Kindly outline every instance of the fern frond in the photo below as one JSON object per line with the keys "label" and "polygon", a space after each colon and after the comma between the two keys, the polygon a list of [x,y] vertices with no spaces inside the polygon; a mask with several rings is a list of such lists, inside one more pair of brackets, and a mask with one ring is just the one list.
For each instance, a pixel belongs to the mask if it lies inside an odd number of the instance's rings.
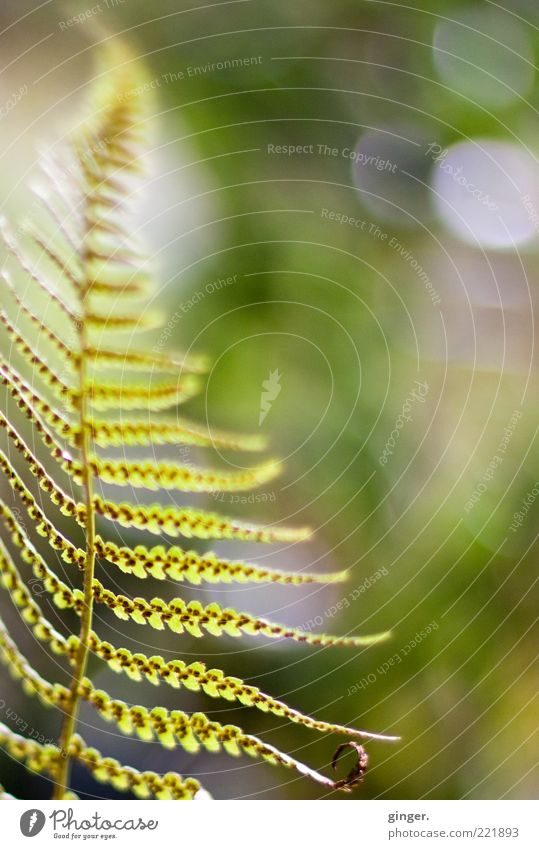
{"label": "fern frond", "polygon": [[[104,242],[107,238],[112,249],[120,246],[133,244],[129,230],[119,217],[104,213],[104,211],[99,209],[99,201],[96,202],[94,198],[88,208],[87,213],[87,218],[89,226],[89,231],[94,237],[101,235]],[[150,293],[147,286],[143,286],[140,291],[140,294],[150,295]],[[155,291],[152,278],[148,274],[147,279],[147,283],[151,286],[151,290]],[[139,274],[141,269],[137,266],[136,270]]]}
{"label": "fern frond", "polygon": [[[159,580],[187,581],[198,586],[202,581],[231,583],[262,582],[298,585],[302,584],[339,582],[346,579],[346,572],[320,574],[287,572],[267,569],[248,563],[224,560],[210,552],[204,555],[173,546],[166,549],[161,545],[150,549],[140,545],[133,548],[121,547],[110,541],[105,542],[98,534],[95,539],[95,552],[97,557],[110,562],[122,571],[144,579],[149,576]],[[6,466],[4,470],[23,503],[39,534],[46,537],[51,547],[60,552],[63,560],[80,568],[84,566],[85,553],[64,537],[47,518],[29,491],[18,477],[13,467]],[[22,528],[5,503],[0,500],[0,515],[17,545],[21,547],[25,539]]]}
{"label": "fern frond", "polygon": [[62,256],[59,250],[56,246],[52,245],[51,241],[41,234],[34,224],[30,224],[25,229],[26,234],[31,240],[42,252],[52,265],[60,274],[63,279],[68,281],[76,291],[80,291],[83,281],[80,268],[78,274],[71,268],[69,258]]}
{"label": "fern frond", "polygon": [[[87,216],[90,232],[99,234],[102,233],[108,237],[112,237],[122,244],[130,240],[130,235],[124,222],[117,216],[108,215],[99,210],[99,205],[92,196],[91,202],[88,206],[87,212]],[[144,288],[144,294],[150,294]]]}
{"label": "fern frond", "polygon": [[[279,472],[279,466],[272,460],[252,470],[236,473],[207,472],[173,464],[147,462],[133,463],[89,457],[88,462],[94,475],[118,486],[141,486],[147,489],[182,489],[187,492],[206,492],[247,489],[270,480]],[[82,522],[83,505],[78,505],[59,487],[5,416],[0,412],[0,427],[4,429],[19,452],[27,462],[30,472],[38,479],[40,487],[50,494],[55,504],[61,504],[69,511],[66,515],[78,516]],[[29,403],[21,396],[20,406],[35,425],[45,444],[66,473],[78,483],[82,481],[82,466],[56,442]],[[142,510],[151,521],[156,514],[171,516],[175,526],[183,536],[199,535],[198,528],[205,522],[210,527],[211,515],[189,510],[151,508],[133,508],[135,516]],[[127,511],[127,505],[116,505],[95,496],[95,508],[109,519],[113,517],[122,524],[123,511]],[[224,536],[256,532],[230,526],[221,530]],[[270,535],[287,531],[277,529],[273,531],[259,532],[269,534],[268,541],[280,538]]]}
{"label": "fern frond", "polygon": [[33,771],[39,773],[43,772],[47,773],[55,771],[59,751],[56,747],[43,745],[35,741],[24,737],[12,731],[4,724],[0,722],[0,747],[4,750],[17,761],[25,762],[28,768]]}
{"label": "fern frond", "polygon": [[[119,384],[113,383],[107,384],[95,381],[89,381],[84,390],[91,404],[95,409],[102,410],[116,409],[158,411],[176,406],[190,399],[198,392],[200,387],[196,376],[187,374],[175,381],[166,381],[143,384]],[[78,390],[72,390],[68,397],[75,408],[80,396]]]}
{"label": "fern frond", "polygon": [[176,353],[172,356],[155,355],[144,351],[121,351],[104,348],[96,348],[90,347],[87,352],[88,360],[94,368],[107,367],[112,366],[135,371],[143,371],[154,370],[166,372],[175,372],[182,371],[201,373],[207,372],[207,364],[204,358],[180,353]]}
{"label": "fern frond", "polygon": [[[91,455],[88,460],[93,475],[105,482],[119,486],[141,487],[152,490],[168,490],[173,489],[191,492],[242,491],[260,485],[270,480],[280,472],[280,465],[275,461],[270,460],[254,468],[238,472],[226,472],[193,468],[172,462],[138,461],[122,461],[110,459],[104,459]],[[35,426],[51,454],[59,463],[62,469],[77,483],[81,484],[83,479],[83,471],[81,463],[73,459],[67,451],[57,442],[30,403],[20,396],[19,407]],[[45,471],[23,440],[4,415],[0,411],[0,427],[5,429],[17,449],[28,463],[45,475]]]}
{"label": "fern frond", "polygon": [[0,322],[6,330],[8,338],[13,342],[15,348],[33,369],[47,387],[60,399],[68,398],[71,391],[69,388],[55,372],[42,356],[41,357],[23,335],[12,323],[4,310],[0,307]]}
{"label": "fern frond", "polygon": [[176,598],[167,603],[157,596],[150,601],[139,597],[133,599],[113,593],[97,581],[94,585],[94,597],[97,602],[107,605],[119,619],[131,619],[140,625],[149,624],[153,629],[161,630],[166,626],[175,633],[181,634],[184,630],[196,637],[203,637],[203,629],[213,636],[220,636],[224,634],[238,638],[243,633],[251,636],[260,635],[274,639],[285,638],[319,647],[331,646],[358,647],[371,645],[389,638],[389,632],[363,636],[341,637],[309,632],[289,627],[239,612],[231,608],[223,608],[214,602],[204,606],[197,600],[186,603],[182,598]]}
{"label": "fern frond", "polygon": [[[97,602],[107,605],[118,618],[125,620],[129,618],[141,625],[148,624],[154,629],[161,630],[166,626],[175,633],[180,634],[185,630],[195,637],[203,637],[203,629],[215,637],[224,634],[238,638],[243,633],[251,636],[260,635],[274,639],[285,638],[321,647],[328,646],[358,647],[371,645],[389,638],[389,632],[363,636],[343,637],[313,633],[289,627],[239,612],[231,608],[223,608],[214,602],[204,606],[197,600],[186,603],[182,598],[176,598],[167,603],[157,596],[150,601],[139,597],[133,599],[114,593],[95,580],[94,587],[94,597]],[[77,608],[77,600],[75,595],[73,605]]]}
{"label": "fern frond", "polygon": [[[20,498],[27,511],[28,515],[35,523],[35,528],[38,534],[46,538],[51,548],[60,552],[63,560],[72,565],[77,565],[80,569],[84,569],[85,552],[71,543],[47,518],[21,479],[17,480],[16,474],[12,468],[8,479]],[[0,499],[0,515],[9,532],[13,542],[17,547],[22,548],[28,540],[28,536],[7,505]]]}
{"label": "fern frond", "polygon": [[32,192],[47,213],[55,227],[55,232],[60,234],[63,238],[65,243],[65,247],[75,253],[78,253],[80,238],[80,232],[72,231],[70,221],[73,216],[59,209],[57,204],[53,199],[53,194],[56,194],[56,200],[63,200],[58,194],[51,191],[40,185],[32,185]]}
{"label": "fern frond", "polygon": [[118,315],[110,312],[106,313],[101,313],[94,311],[88,311],[85,316],[85,322],[87,327],[94,330],[98,330],[102,332],[112,332],[116,333],[121,332],[131,333],[142,332],[158,328],[162,325],[163,319],[162,314],[156,311],[146,311],[142,313]]}
{"label": "fern frond", "polygon": [[196,692],[202,691],[212,698],[221,698],[229,702],[237,701],[245,707],[254,707],[263,712],[287,719],[292,722],[323,733],[337,733],[364,738],[396,741],[396,737],[374,733],[315,719],[264,693],[259,688],[236,677],[226,675],[222,670],[213,668],[208,670],[205,664],[197,661],[187,664],[179,659],[166,662],[161,656],[148,657],[142,653],[135,654],[124,648],[116,648],[110,643],[101,641],[92,634],[92,650],[107,663],[116,672],[124,671],[132,680],[139,681],[144,678],[156,686],[161,680],[175,688],[183,687]]}
{"label": "fern frond", "polygon": [[[171,771],[161,775],[149,770],[140,771],[132,767],[120,764],[115,758],[105,757],[96,748],[88,748],[79,736],[75,735],[70,743],[68,754],[87,768],[98,782],[111,785],[116,790],[122,792],[131,791],[139,798],[144,799],[153,798],[163,800],[193,800],[203,789],[198,780],[191,778],[184,779],[180,774]],[[204,790],[204,794],[208,797],[208,793]]]}
{"label": "fern frond", "polygon": [[37,316],[33,313],[19,296],[14,287],[7,271],[3,270],[0,273],[13,299],[19,308],[20,312],[38,329],[40,336],[43,335],[47,341],[52,345],[63,360],[76,368],[79,354],[73,351]]}
{"label": "fern frond", "polygon": [[53,653],[59,655],[70,653],[68,640],[59,633],[45,617],[39,605],[34,599],[24,583],[14,561],[0,539],[0,571],[2,584],[9,592],[14,604],[20,610],[21,616],[26,623],[32,626],[33,633],[41,641],[47,643]]}
{"label": "fern frond", "polygon": [[[135,734],[143,741],[157,740],[164,748],[173,749],[179,744],[186,752],[195,753],[202,747],[213,753],[223,750],[228,754],[236,757],[243,753],[255,758],[259,758],[273,765],[294,769],[323,785],[335,789],[337,783],[253,735],[244,733],[238,726],[211,721],[204,713],[198,712],[190,715],[180,710],[169,711],[162,707],[155,707],[149,710],[141,705],[130,706],[118,699],[112,699],[106,691],[95,688],[90,680],[86,678],[78,685],[78,692],[82,699],[92,705],[105,721],[113,722],[123,735]],[[61,685],[49,683],[35,671],[10,638],[4,623],[0,620],[0,657],[15,677],[23,680],[23,687],[28,695],[37,695],[44,704],[65,709],[69,699],[69,691]]]}
{"label": "fern frond", "polygon": [[101,447],[122,446],[174,445],[179,443],[200,446],[212,446],[244,451],[261,451],[266,445],[266,439],[261,435],[248,435],[227,433],[212,430],[210,434],[190,422],[177,420],[149,422],[141,420],[118,421],[108,420],[101,421],[92,419],[90,426],[93,440]]}
{"label": "fern frond", "polygon": [[43,429],[52,428],[56,434],[65,439],[72,445],[79,445],[79,429],[69,421],[57,410],[52,407],[43,397],[34,390],[29,385],[15,369],[4,362],[0,360],[0,384],[7,388],[13,398],[28,419],[39,429],[40,425]]}
{"label": "fern frond", "polygon": [[120,461],[93,457],[90,462],[95,476],[101,478],[104,482],[120,486],[142,487],[150,490],[169,489],[182,490],[186,492],[205,492],[238,491],[253,488],[271,480],[280,473],[281,467],[277,461],[269,460],[254,468],[233,472],[201,469],[178,464],[171,461],[158,462],[154,461]]}
{"label": "fern frond", "polygon": [[[36,478],[41,489],[48,493],[55,504],[67,515],[79,517],[83,505],[79,505],[56,484],[52,476],[48,474],[44,467],[23,440],[4,415],[0,411],[0,428],[3,428],[12,441],[15,448],[22,456],[26,462],[30,473]],[[51,444],[51,452],[62,464],[68,470],[72,470],[75,476],[77,465],[67,453],[63,455],[62,449],[52,440]],[[40,432],[44,442],[48,444],[49,434],[44,428]],[[7,458],[0,451],[2,467]],[[55,456],[58,451],[60,456]]]}
{"label": "fern frond", "polygon": [[15,240],[7,230],[4,219],[0,219],[0,236],[11,255],[15,260],[22,271],[34,282],[35,282],[47,297],[70,322],[77,329],[81,323],[81,314],[76,312],[66,303],[64,298],[53,288],[50,285],[32,265],[26,261],[23,251],[18,246]]}
{"label": "fern frond", "polygon": [[345,571],[319,574],[304,572],[290,572],[264,568],[253,564],[240,561],[230,561],[219,557],[212,552],[201,555],[194,551],[186,551],[176,546],[165,547],[160,545],[149,549],[140,544],[134,548],[120,547],[111,542],[105,542],[98,536],[96,540],[96,553],[100,559],[105,559],[117,566],[123,572],[135,575],[143,580],[149,576],[158,580],[188,581],[196,586],[204,581],[211,583],[248,583],[246,582],[289,584],[297,585],[316,583],[326,584],[344,581],[348,575]]}
{"label": "fern frond", "polygon": [[147,262],[147,258],[135,248],[125,242],[121,243],[117,238],[111,240],[106,237],[97,233],[95,229],[89,229],[85,241],[87,261],[92,262],[100,261],[104,263],[112,263],[121,266],[130,270],[135,269],[139,270]]}
{"label": "fern frond", "polygon": [[[162,776],[125,767],[85,745],[75,731],[81,699],[123,732],[195,753],[200,748],[258,757],[273,765],[290,767],[331,789],[351,789],[365,772],[366,754],[355,742],[359,763],[346,780],[335,782],[236,726],[211,721],[205,714],[129,705],[96,688],[86,676],[89,653],[133,680],[184,688],[269,713],[320,732],[378,739],[396,739],[313,718],[238,678],[202,663],[144,655],[101,639],[92,628],[95,604],[109,608],[118,618],[180,634],[288,639],[316,646],[365,647],[388,637],[388,633],[344,637],[311,633],[213,603],[127,596],[110,590],[94,576],[98,560],[139,578],[199,583],[265,582],[296,585],[344,580],[345,572],[325,574],[293,573],[160,543],[163,536],[259,543],[293,543],[310,537],[310,529],[252,524],[189,506],[116,502],[97,492],[97,482],[160,491],[205,492],[242,491],[267,482],[280,470],[275,460],[221,471],[164,460],[102,457],[94,448],[189,444],[259,452],[265,445],[261,436],[210,432],[193,423],[161,415],[192,397],[200,388],[199,376],[209,368],[201,357],[109,343],[110,333],[126,335],[163,326],[162,314],[149,309],[157,283],[127,217],[132,177],[142,175],[141,102],[117,94],[134,88],[132,60],[115,62],[114,91],[104,89],[87,126],[76,132],[62,154],[47,157],[43,167],[51,187],[39,193],[52,223],[43,230],[30,223],[21,244],[1,221],[0,232],[18,276],[44,294],[63,322],[68,319],[69,335],[54,331],[22,298],[6,272],[1,275],[20,312],[16,320],[0,308],[0,322],[21,358],[44,385],[36,389],[4,358],[0,363],[0,381],[23,416],[67,478],[74,491],[64,489],[33,447],[24,440],[11,412],[0,415],[0,424],[22,465],[60,513],[84,530],[84,546],[75,545],[49,518],[49,502],[41,506],[7,454],[0,450],[0,469],[27,513],[32,527],[74,572],[63,581],[33,544],[28,530],[6,503],[0,500],[0,519],[14,550],[0,542],[0,573],[3,586],[36,638],[73,670],[68,686],[45,680],[25,657],[0,619],[0,656],[27,692],[65,713],[58,746],[41,746],[14,735],[0,724],[0,743],[9,753],[54,778],[54,799],[74,798],[68,782],[71,761],[85,763],[96,779],[145,798],[195,798],[199,783],[172,772]],[[64,635],[50,623],[17,567],[14,555],[30,568],[58,610],[71,608],[80,619],[80,632]],[[97,534],[96,523],[101,517],[117,527],[145,531],[161,537],[157,546],[122,546]],[[38,332],[34,342],[20,326],[20,316]],[[50,349],[61,359],[61,374],[49,363]],[[143,374],[136,382],[124,381],[124,372]],[[97,418],[95,410],[110,411],[111,417]],[[121,370],[117,379],[102,373]],[[36,260],[25,256],[29,244]],[[47,281],[52,269],[55,286]]]}
{"label": "fern frond", "polygon": [[32,665],[20,651],[9,635],[9,630],[0,617],[0,653],[2,661],[7,667],[14,678],[22,681],[22,688],[27,695],[37,695],[42,703],[47,706],[56,705],[65,709],[69,702],[69,691],[60,684],[52,684],[44,678],[34,669]]}
{"label": "fern frond", "polygon": [[6,792],[2,784],[0,784],[0,801],[11,801],[16,800],[16,797]]}
{"label": "fern frond", "polygon": [[[253,707],[323,733],[338,733],[370,739],[395,739],[386,736],[314,719],[292,708],[287,704],[264,693],[255,686],[247,684],[239,678],[228,676],[219,669],[207,669],[205,664],[198,662],[187,664],[179,659],[166,662],[161,656],[148,657],[141,652],[134,654],[125,648],[116,648],[109,642],[102,640],[92,631],[90,637],[90,650],[106,662],[115,672],[125,672],[132,680],[140,681],[144,678],[156,686],[162,681],[177,689],[181,687],[197,692],[201,691],[213,698],[221,698],[231,702],[238,701],[244,706]],[[9,591],[14,604],[20,609],[22,618],[31,626],[36,637],[48,645],[54,654],[70,656],[71,663],[75,662],[79,644],[78,638],[73,635],[67,639],[58,632],[44,616],[39,604],[33,599],[11,557],[0,540],[0,571],[3,586]],[[34,573],[37,577],[44,578],[41,563]],[[27,562],[31,562],[31,558],[23,557]]]}
{"label": "fern frond", "polygon": [[[24,532],[19,529],[16,543],[20,549],[22,560],[32,566],[34,576],[42,582],[45,590],[52,595],[54,603],[58,609],[72,608],[80,615],[84,607],[84,596],[82,591],[78,589],[73,589],[60,579],[48,565],[34,547]],[[2,568],[5,574],[15,574],[15,566],[7,550],[0,540],[0,553],[2,561]]]}
{"label": "fern frond", "polygon": [[[231,608],[222,609],[216,602],[204,606],[198,601],[186,602],[178,597],[167,603],[163,599],[156,597],[149,601],[141,597],[132,599],[105,588],[101,582],[94,578],[92,582],[92,591],[95,601],[108,606],[118,618],[125,620],[130,619],[141,625],[147,624],[160,631],[166,626],[175,633],[181,634],[184,630],[196,637],[203,637],[203,629],[215,637],[224,634],[236,637],[246,634],[251,636],[260,635],[274,639],[285,638],[321,647],[333,645],[355,647],[371,645],[387,638],[390,634],[384,633],[364,636],[342,637],[312,633],[274,623],[245,613],[239,613]],[[32,565],[35,576],[43,581],[45,589],[53,596],[53,601],[59,609],[72,608],[80,615],[85,607],[83,591],[70,588],[54,574],[28,539],[21,534],[17,542],[22,552],[23,559]]]}
{"label": "fern frond", "polygon": [[[166,422],[96,420],[90,417],[88,421],[88,428],[94,442],[102,447],[129,445],[156,445],[184,443],[200,446],[213,446],[246,451],[260,451],[265,447],[266,441],[261,435],[250,435],[230,434],[219,431],[205,432],[190,422],[170,421]],[[37,412],[43,423],[54,429],[57,434],[65,439],[73,446],[78,446],[80,429],[54,408],[7,362],[0,361],[0,383],[5,386],[30,420],[35,421]]]}
{"label": "fern frond", "polygon": [[73,229],[72,234],[78,253],[83,227],[83,208],[80,202],[80,187],[76,176],[73,172],[75,165],[72,161],[71,166],[65,167],[58,157],[58,149],[53,153],[51,149],[41,151],[37,164],[44,178],[45,186],[40,185],[38,192],[39,196],[50,194],[61,208],[59,214],[64,222],[70,220]]}
{"label": "fern frond", "polygon": [[[311,533],[310,528],[262,527],[241,523],[213,513],[185,508],[167,507],[158,504],[147,506],[132,505],[124,502],[116,503],[96,495],[93,500],[94,507],[98,514],[123,527],[144,530],[159,536],[165,534],[172,537],[182,536],[187,538],[212,539],[223,539],[262,543],[285,542],[294,542],[307,539]],[[85,513],[83,508],[79,515],[83,517]]]}
{"label": "fern frond", "polygon": [[[166,533],[171,536],[198,537],[204,539],[236,539],[259,542],[285,542],[305,539],[310,533],[308,529],[272,528],[256,528],[233,522],[219,515],[187,509],[164,508],[159,505],[147,507],[133,506],[125,503],[117,504],[95,495],[93,503],[96,511],[108,519],[126,527],[136,527],[157,534]],[[86,511],[84,505],[75,503],[54,481],[4,416],[0,415],[0,424],[6,428],[17,449],[28,463],[31,472],[38,480],[40,487],[50,495],[51,499],[60,509],[63,514],[75,517],[79,524],[84,524]],[[76,476],[80,475],[80,468],[54,441],[37,416],[32,415],[32,407],[20,396],[20,404],[23,409],[31,411],[29,417],[36,425],[45,443],[67,472]],[[0,451],[0,466],[7,475],[12,485],[19,491],[22,482],[3,453]]]}
{"label": "fern frond", "polygon": [[[309,528],[297,529],[282,527],[269,528],[250,526],[227,519],[219,515],[185,508],[155,506],[143,507],[122,503],[118,504],[95,495],[92,502],[96,512],[113,522],[125,527],[144,529],[158,535],[165,533],[171,536],[197,537],[201,539],[233,539],[263,543],[282,542],[293,542],[307,538],[310,533]],[[76,502],[59,487],[16,432],[10,428],[8,432],[13,435],[14,444],[29,464],[29,470],[38,481],[40,488],[47,492],[52,501],[65,516],[73,517],[83,527],[87,512],[84,504]],[[20,493],[26,489],[5,454],[0,450],[0,468],[6,475],[13,489]]]}
{"label": "fern frond", "polygon": [[[204,581],[211,583],[221,582],[228,583],[265,582],[297,585],[316,583],[322,584],[344,581],[347,576],[345,572],[325,573],[320,574],[287,572],[267,569],[252,564],[222,559],[210,552],[204,555],[191,551],[185,551],[175,546],[165,549],[162,545],[149,549],[141,545],[132,549],[120,546],[110,541],[104,542],[98,534],[95,539],[95,552],[97,557],[115,565],[122,571],[144,579],[150,577],[161,580],[187,581],[197,586]],[[80,568],[84,566],[85,553],[64,537],[47,518],[23,483],[9,476],[39,534],[46,537],[51,547],[60,552],[63,560]],[[0,500],[0,515],[17,546],[21,547],[26,537],[21,526],[5,503]]]}
{"label": "fern frond", "polygon": [[125,280],[120,283],[105,279],[105,275],[100,279],[97,275],[97,271],[92,277],[91,287],[89,291],[91,295],[116,298],[123,296],[129,296],[129,298],[146,299],[151,289],[150,283],[146,277],[142,277],[138,274],[138,279],[134,279]]}

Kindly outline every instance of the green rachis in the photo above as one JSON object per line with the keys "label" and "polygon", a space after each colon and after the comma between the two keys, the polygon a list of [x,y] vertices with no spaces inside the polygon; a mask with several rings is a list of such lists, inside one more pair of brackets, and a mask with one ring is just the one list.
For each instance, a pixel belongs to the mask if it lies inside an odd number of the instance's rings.
{"label": "green rachis", "polygon": [[[144,741],[156,739],[166,748],[225,750],[232,755],[247,754],[300,772],[330,789],[349,789],[362,778],[366,762],[365,750],[355,743],[358,763],[347,778],[336,782],[235,726],[210,720],[204,713],[128,704],[97,688],[86,675],[89,655],[132,680],[188,689],[269,713],[320,732],[345,735],[349,742],[370,738],[395,739],[315,719],[231,675],[198,662],[151,656],[101,640],[93,625],[96,605],[141,626],[201,637],[206,634],[288,639],[316,646],[368,646],[387,634],[342,638],[305,632],[229,608],[176,598],[167,602],[153,594],[132,598],[112,591],[95,578],[95,563],[103,562],[116,580],[125,572],[148,583],[165,580],[196,585],[206,582],[320,583],[344,580],[344,574],[309,574],[274,570],[180,547],[173,538],[273,542],[305,539],[309,530],[250,525],[198,509],[113,501],[100,493],[102,483],[156,491],[211,492],[247,490],[274,477],[280,464],[267,460],[239,473],[184,466],[173,461],[138,460],[129,453],[132,446],[178,445],[219,446],[252,453],[264,448],[259,437],[207,431],[199,425],[168,414],[197,390],[205,365],[200,358],[117,344],[122,335],[129,340],[158,325],[160,318],[147,308],[153,284],[144,258],[130,236],[128,181],[138,177],[144,122],[136,98],[120,96],[138,85],[137,72],[112,72],[94,102],[92,118],[76,131],[60,153],[43,161],[49,188],[43,198],[51,222],[47,232],[30,227],[23,240],[2,223],[2,234],[8,257],[3,275],[4,303],[0,318],[11,343],[9,359],[3,356],[0,371],[5,400],[13,400],[0,415],[8,450],[0,452],[0,472],[13,489],[16,508],[1,500],[0,517],[5,542],[0,543],[0,571],[5,588],[35,637],[71,669],[67,685],[44,679],[19,649],[16,641],[0,619],[0,656],[14,675],[22,679],[25,690],[63,713],[58,745],[41,744],[0,725],[0,744],[13,757],[51,778],[55,799],[74,798],[70,786],[71,764],[78,760],[100,781],[143,798],[192,799],[200,792],[200,782],[171,771],[163,775],[126,766],[86,745],[77,733],[78,708],[85,701],[123,734],[135,734]],[[70,608],[79,616],[80,630],[66,637],[49,622],[27,583],[32,571],[59,609]],[[107,527],[134,528],[163,538],[158,544],[129,547],[107,538]],[[44,544],[72,570],[73,584],[64,583],[31,538],[35,530]],[[77,545],[55,525],[58,512],[83,531],[84,544]],[[36,498],[17,465],[32,475],[42,492]],[[36,296],[46,298],[48,322],[33,306]],[[97,450],[124,447],[123,459],[109,458]],[[25,440],[17,419],[31,427],[32,440]],[[47,456],[40,461],[33,446],[40,441]],[[141,685],[141,700],[152,692]],[[51,457],[59,474],[48,471]]]}

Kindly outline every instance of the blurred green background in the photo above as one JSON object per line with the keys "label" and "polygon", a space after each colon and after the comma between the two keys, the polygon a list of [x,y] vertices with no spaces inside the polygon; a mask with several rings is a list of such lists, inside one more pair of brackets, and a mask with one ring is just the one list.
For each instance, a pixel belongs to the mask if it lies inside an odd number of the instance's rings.
{"label": "blurred green background", "polygon": [[[32,203],[22,184],[34,173],[37,146],[55,141],[81,118],[101,41],[119,35],[146,64],[148,90],[136,94],[150,110],[152,176],[141,205],[140,225],[162,280],[158,300],[174,323],[169,344],[210,354],[213,364],[205,392],[187,411],[210,425],[268,434],[273,454],[286,459],[286,473],[249,502],[197,497],[192,501],[237,517],[312,525],[314,541],[277,550],[218,543],[216,551],[274,566],[351,571],[348,584],[309,588],[258,587],[186,589],[185,593],[333,634],[392,630],[392,640],[364,651],[315,649],[243,639],[203,640],[144,632],[141,650],[206,660],[321,718],[402,736],[402,743],[368,745],[371,765],[364,784],[351,798],[533,798],[536,794],[536,594],[537,361],[534,344],[539,236],[537,6],[529,0],[405,4],[351,0],[251,0],[196,7],[179,1],[99,3],[52,3],[3,2],[0,13],[3,212],[16,220]],[[85,708],[81,731],[87,742],[133,765],[196,775],[216,798],[316,798],[328,795],[305,778],[243,758],[174,753],[119,737]],[[92,662],[93,681],[128,701],[205,710],[220,721],[233,721],[325,772],[338,741],[194,694],[129,683]],[[3,675],[1,722],[9,709],[46,736],[57,737],[60,718],[26,697]],[[0,779],[18,797],[47,798],[50,786],[1,756]],[[1,609],[44,675],[65,675],[21,626],[4,593]],[[139,631],[108,619],[99,623],[100,635],[138,647]],[[277,370],[280,390],[261,426],[259,422],[263,383]],[[75,788],[88,797],[109,793],[76,768]],[[151,588],[101,570],[108,584],[136,594]],[[173,598],[175,587],[158,584],[151,589]],[[228,454],[222,462],[248,462]],[[190,450],[188,459],[210,459]]]}

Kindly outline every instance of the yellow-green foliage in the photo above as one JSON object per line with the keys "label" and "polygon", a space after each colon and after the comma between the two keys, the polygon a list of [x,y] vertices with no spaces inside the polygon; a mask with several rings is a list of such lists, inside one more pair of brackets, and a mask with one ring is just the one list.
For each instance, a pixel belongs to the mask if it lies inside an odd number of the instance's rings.
{"label": "yellow-green foliage", "polygon": [[[224,750],[235,756],[245,753],[301,772],[329,788],[349,789],[363,774],[367,756],[360,750],[361,764],[349,780],[333,781],[235,726],[211,721],[205,714],[127,704],[96,688],[85,675],[89,653],[134,681],[185,688],[270,713],[321,732],[364,738],[394,739],[312,718],[233,676],[200,663],[150,656],[105,642],[93,631],[92,614],[95,603],[109,607],[117,617],[179,634],[280,637],[317,646],[366,646],[385,638],[386,634],[344,637],[313,634],[218,605],[116,594],[93,576],[96,559],[140,579],[200,583],[262,582],[298,585],[342,581],[346,573],[314,574],[267,569],[248,562],[226,560],[211,552],[202,554],[164,542],[150,548],[120,546],[95,532],[97,515],[116,525],[147,530],[158,536],[263,542],[302,540],[309,535],[308,529],[256,526],[196,509],[115,502],[95,493],[94,481],[149,490],[177,489],[186,492],[240,491],[266,482],[279,472],[279,463],[271,459],[239,472],[195,468],[168,461],[106,458],[95,448],[189,444],[259,452],[265,445],[259,436],[207,432],[195,423],[164,414],[189,398],[200,386],[205,364],[203,358],[114,345],[121,330],[130,338],[160,324],[160,316],[142,307],[153,291],[146,261],[130,237],[127,178],[139,177],[143,121],[135,100],[118,96],[135,85],[136,75],[112,73],[112,87],[99,93],[92,120],[73,135],[62,153],[43,162],[50,186],[43,199],[52,223],[49,234],[28,227],[23,245],[3,221],[2,234],[12,268],[2,271],[5,308],[0,310],[0,320],[11,343],[12,360],[0,363],[0,379],[19,411],[0,413],[9,451],[0,453],[0,469],[30,521],[26,524],[5,502],[0,502],[0,524],[7,544],[0,543],[0,578],[25,623],[49,650],[72,666],[70,687],[45,680],[24,656],[0,619],[0,657],[29,693],[66,714],[58,746],[43,746],[0,725],[0,745],[29,769],[48,774],[55,785],[55,798],[74,798],[69,786],[69,763],[79,760],[97,780],[144,798],[193,799],[200,790],[199,782],[171,772],[163,776],[125,766],[86,746],[75,732],[78,705],[82,699],[125,734],[135,734],[143,740],[157,739],[165,748]],[[57,609],[72,608],[81,619],[81,632],[65,637],[48,621],[16,564],[17,558],[39,578]],[[81,589],[73,589],[60,579],[32,543],[27,528],[32,528],[82,576]],[[70,481],[66,492],[19,433],[15,418],[25,416],[36,438]],[[33,286],[44,294],[65,328],[65,335],[48,327],[31,307]],[[77,547],[54,525],[54,508],[85,530],[85,547]],[[41,507],[13,464],[17,458],[51,501],[51,510]],[[31,366],[36,385],[24,378],[16,359]],[[121,371],[117,379],[102,380],[103,369]],[[116,411],[116,417],[97,418],[95,410]],[[39,354],[25,324],[40,338]],[[132,299],[140,299],[140,308],[130,312]],[[54,269],[55,286],[48,281],[47,270]],[[48,358],[62,366],[59,375]]]}

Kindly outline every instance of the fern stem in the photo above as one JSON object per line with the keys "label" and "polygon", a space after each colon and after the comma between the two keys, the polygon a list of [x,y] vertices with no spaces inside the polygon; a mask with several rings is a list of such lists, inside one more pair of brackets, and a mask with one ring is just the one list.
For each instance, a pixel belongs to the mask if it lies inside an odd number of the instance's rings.
{"label": "fern stem", "polygon": [[80,684],[86,673],[89,651],[89,636],[92,625],[94,594],[93,585],[95,566],[95,515],[93,501],[93,474],[89,460],[90,456],[90,425],[88,417],[86,385],[86,368],[88,345],[86,326],[84,318],[88,285],[81,293],[83,318],[79,326],[80,355],[78,365],[79,388],[80,454],[82,473],[83,498],[86,510],[86,552],[83,583],[84,603],[81,619],[79,636],[80,640],[73,673],[69,688],[70,694],[59,739],[59,746],[61,757],[55,780],[52,799],[61,800],[69,786],[72,759],[68,753],[71,740],[75,731],[81,698],[80,691]]}

